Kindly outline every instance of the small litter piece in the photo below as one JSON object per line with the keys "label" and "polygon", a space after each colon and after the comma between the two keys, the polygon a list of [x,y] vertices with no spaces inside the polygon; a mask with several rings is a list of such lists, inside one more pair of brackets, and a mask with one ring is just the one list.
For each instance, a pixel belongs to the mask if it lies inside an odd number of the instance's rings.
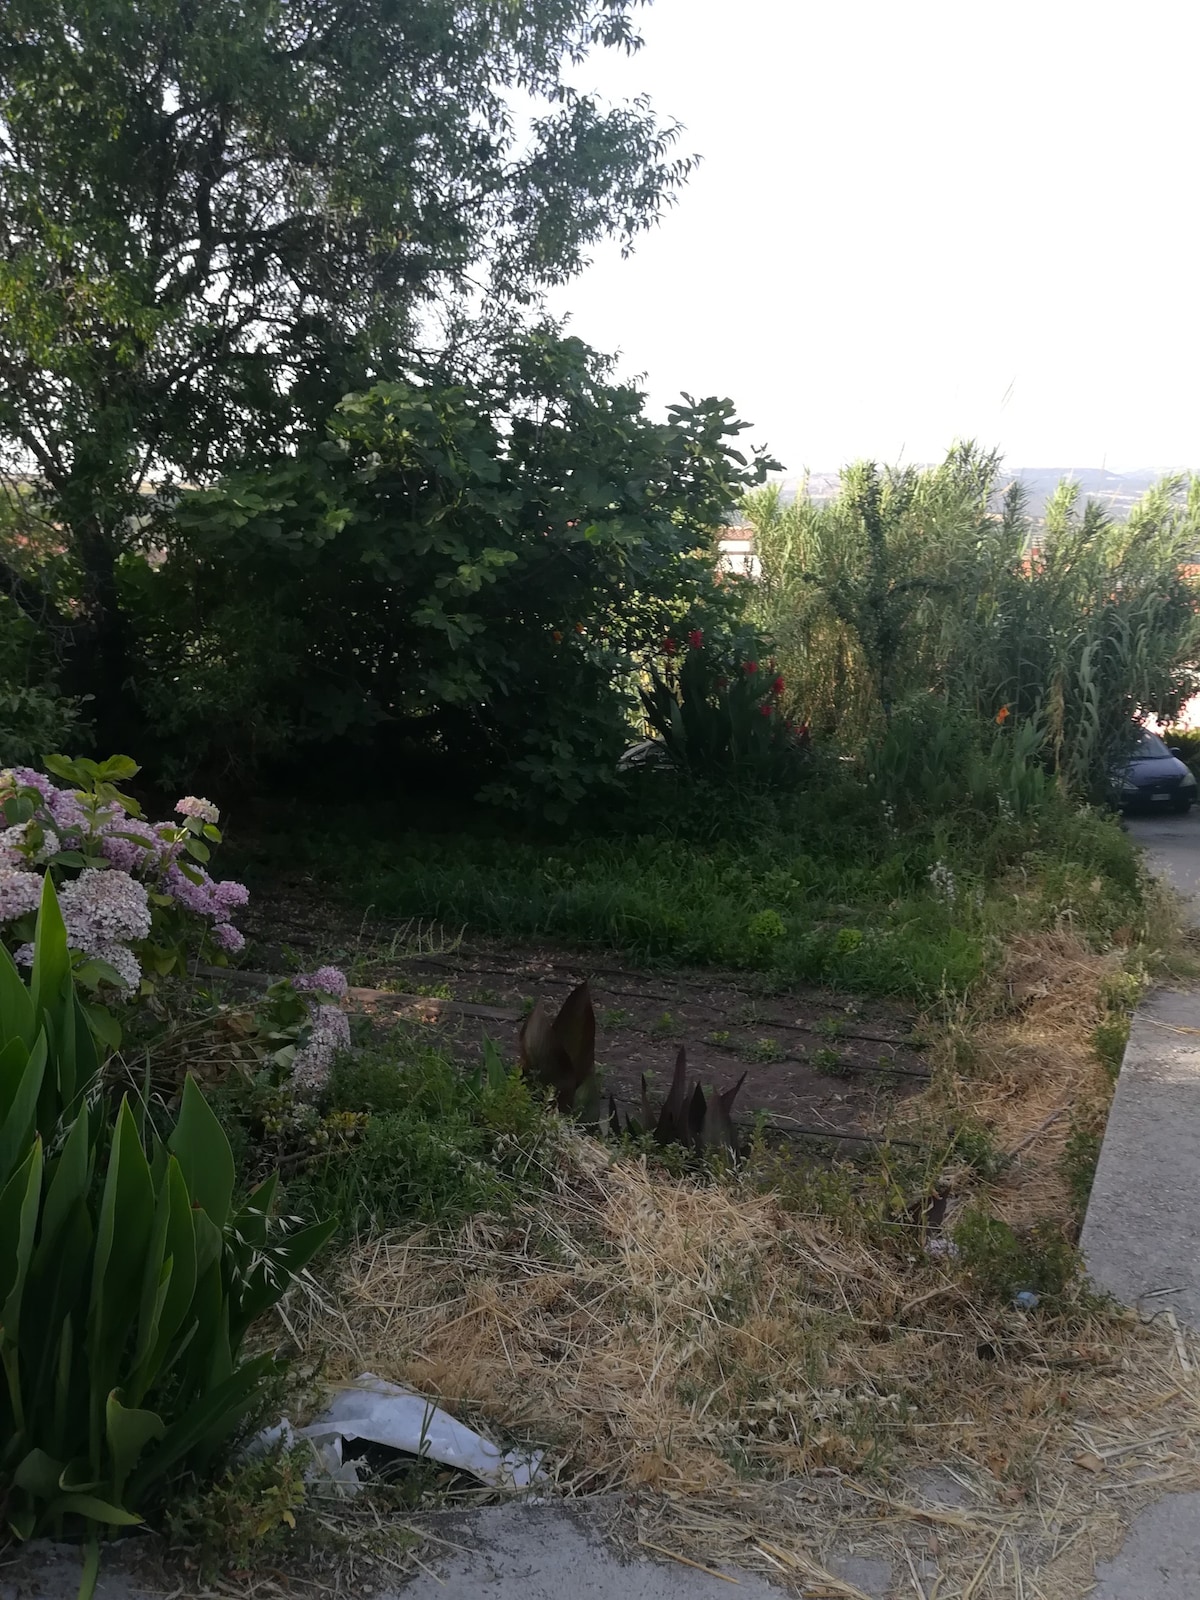
{"label": "small litter piece", "polygon": [[1014,1296],[1013,1303],[1016,1308],[1023,1311],[1031,1311],[1037,1309],[1040,1302],[1038,1295],[1033,1290],[1022,1289]]}
{"label": "small litter piece", "polygon": [[314,1476],[342,1482],[350,1493],[359,1487],[355,1461],[343,1461],[344,1444],[359,1439],[467,1472],[498,1489],[518,1490],[547,1480],[542,1467],[544,1452],[504,1452],[420,1394],[366,1372],[337,1391],[328,1407],[308,1426],[295,1430],[287,1419],[256,1437],[249,1450],[257,1455],[281,1442],[288,1445],[304,1440],[312,1444],[316,1457]]}
{"label": "small litter piece", "polygon": [[959,1252],[957,1244],[951,1239],[939,1236],[926,1240],[925,1251],[928,1256],[953,1260],[958,1258]]}

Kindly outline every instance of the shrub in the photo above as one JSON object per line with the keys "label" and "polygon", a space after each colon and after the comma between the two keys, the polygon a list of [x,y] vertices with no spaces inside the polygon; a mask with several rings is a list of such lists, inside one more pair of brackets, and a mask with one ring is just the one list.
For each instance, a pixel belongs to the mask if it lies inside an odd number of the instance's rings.
{"label": "shrub", "polygon": [[284,1233],[271,1221],[274,1177],[235,1207],[233,1158],[224,1133],[191,1078],[186,1080],[178,1118],[164,1138],[141,1107],[94,1098],[102,1062],[72,979],[67,933],[52,883],[46,878],[37,922],[30,984],[0,946],[0,1367],[0,1496],[8,1523],[21,1538],[85,1529],[90,1544],[82,1595],[94,1587],[100,1529],[139,1522],[154,1505],[172,1475],[185,1468],[202,1471],[254,1406],[261,1384],[277,1364],[269,1353],[243,1361],[240,1350],[247,1330],[279,1297],[331,1232],[327,1223]]}
{"label": "shrub", "polygon": [[766,653],[762,641],[749,636],[736,638],[724,647],[705,640],[703,629],[692,629],[681,643],[670,637],[664,639],[662,659],[650,668],[651,686],[641,694],[645,714],[677,770],[702,779],[752,784],[787,783],[799,777],[808,740],[807,726],[797,727],[781,708],[786,686],[774,663],[759,659]]}
{"label": "shrub", "polygon": [[221,838],[218,809],[204,798],[185,797],[176,804],[177,821],[151,824],[144,819],[138,802],[118,787],[140,771],[132,759],[117,755],[103,762],[50,755],[44,762],[47,771],[71,786],[59,787],[44,773],[23,767],[0,772],[0,937],[24,964],[33,957],[29,941],[40,893],[39,869],[48,869],[56,884],[80,983],[132,996],[149,987],[143,970],[162,976],[182,967],[188,953],[219,961],[245,945],[233,919],[249,894],[239,882],[212,880],[205,867]]}

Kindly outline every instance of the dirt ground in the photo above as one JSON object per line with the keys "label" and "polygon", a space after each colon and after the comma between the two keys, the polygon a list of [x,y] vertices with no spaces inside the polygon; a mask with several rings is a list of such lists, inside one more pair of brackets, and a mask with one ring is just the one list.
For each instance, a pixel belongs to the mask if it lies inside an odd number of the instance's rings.
{"label": "dirt ground", "polygon": [[639,1114],[643,1075],[655,1109],[666,1092],[679,1046],[686,1048],[690,1078],[719,1091],[745,1077],[734,1107],[735,1122],[748,1129],[758,1118],[781,1134],[826,1140],[843,1154],[878,1136],[896,1105],[925,1088],[931,1077],[917,1013],[910,1007],[818,989],[794,988],[767,993],[754,974],[636,968],[606,954],[452,937],[430,928],[312,928],[310,904],[297,917],[284,897],[259,907],[255,957],[275,973],[286,969],[285,953],[351,947],[351,1007],[382,1022],[391,1018],[426,1029],[466,1061],[477,1062],[484,1038],[490,1037],[507,1057],[515,1057],[521,1019],[539,998],[553,1015],[574,986],[588,980],[597,1018],[597,1063],[604,1091],[623,1113]]}

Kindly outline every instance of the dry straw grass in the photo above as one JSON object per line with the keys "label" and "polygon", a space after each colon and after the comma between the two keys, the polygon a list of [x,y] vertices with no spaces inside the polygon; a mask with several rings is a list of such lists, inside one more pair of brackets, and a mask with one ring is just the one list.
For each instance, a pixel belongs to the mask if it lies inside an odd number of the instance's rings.
{"label": "dry straw grass", "polygon": [[[1128,1516],[1167,1488],[1200,1488],[1200,1385],[1169,1332],[1082,1308],[1052,1320],[976,1303],[963,1281],[914,1250],[851,1242],[835,1220],[789,1213],[774,1196],[679,1180],[573,1139],[554,1185],[513,1220],[475,1219],[459,1232],[373,1239],[351,1255],[325,1306],[312,1301],[302,1339],[341,1377],[366,1369],[413,1385],[498,1436],[547,1443],[561,1492],[634,1491],[629,1536],[708,1567],[755,1569],[799,1593],[855,1594],[828,1570],[834,1550],[888,1556],[899,1592],[930,1597],[939,1571],[938,1600],[1025,1595],[1055,1600],[1084,1593],[1096,1556],[1112,1549]],[[924,1498],[912,1470],[939,1466],[963,1498],[958,1508]]]}
{"label": "dry straw grass", "polygon": [[[889,1561],[893,1595],[925,1600],[1075,1600],[1091,1587],[1096,1561],[1114,1553],[1132,1516],[1162,1493],[1200,1489],[1200,1378],[1195,1347],[1164,1318],[1149,1323],[1076,1293],[1061,1310],[1028,1316],[984,1297],[959,1265],[929,1258],[917,1234],[872,1224],[851,1206],[832,1215],[740,1181],[681,1180],[566,1133],[546,1187],[510,1218],[477,1217],[460,1230],[374,1238],[351,1250],[324,1295],[289,1313],[298,1338],[335,1378],[368,1369],[427,1392],[498,1440],[544,1444],[561,1494],[619,1493],[615,1529],[631,1542],[714,1571],[751,1570],[809,1597],[860,1594],[835,1568],[848,1551]],[[972,1046],[958,1061],[949,1037],[929,1096],[903,1106],[914,1131],[963,1112],[988,1126],[1001,1149],[1021,1152],[989,1190],[989,1206],[1015,1224],[1069,1213],[1060,1164],[1073,1110],[1105,1101],[1112,1085],[1090,1046],[1104,979],[1120,965],[1061,931],[1012,942],[999,985],[1007,1003],[952,1027]]]}

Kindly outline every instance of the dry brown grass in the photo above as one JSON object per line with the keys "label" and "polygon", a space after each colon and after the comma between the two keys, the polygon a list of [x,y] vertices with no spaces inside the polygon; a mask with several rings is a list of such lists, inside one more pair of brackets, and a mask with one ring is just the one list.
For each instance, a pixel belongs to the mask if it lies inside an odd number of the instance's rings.
{"label": "dry brown grass", "polygon": [[[1165,1489],[1200,1487],[1200,1387],[1169,1333],[1079,1304],[1054,1319],[981,1304],[960,1276],[901,1244],[853,1243],[836,1220],[790,1213],[776,1198],[733,1185],[680,1181],[572,1138],[551,1188],[511,1219],[474,1218],[462,1231],[375,1239],[351,1253],[325,1304],[312,1300],[302,1340],[344,1378],[366,1369],[419,1388],[491,1432],[548,1444],[560,1492],[637,1491],[634,1536],[708,1566],[736,1563],[809,1593],[814,1583],[840,1593],[825,1565],[833,1549],[886,1553],[902,1575],[910,1556],[944,1572],[940,1597],[1079,1596],[1096,1555],[1113,1547],[1126,1517]],[[941,1510],[908,1481],[912,1469],[945,1467],[962,1484],[963,1506]]]}

